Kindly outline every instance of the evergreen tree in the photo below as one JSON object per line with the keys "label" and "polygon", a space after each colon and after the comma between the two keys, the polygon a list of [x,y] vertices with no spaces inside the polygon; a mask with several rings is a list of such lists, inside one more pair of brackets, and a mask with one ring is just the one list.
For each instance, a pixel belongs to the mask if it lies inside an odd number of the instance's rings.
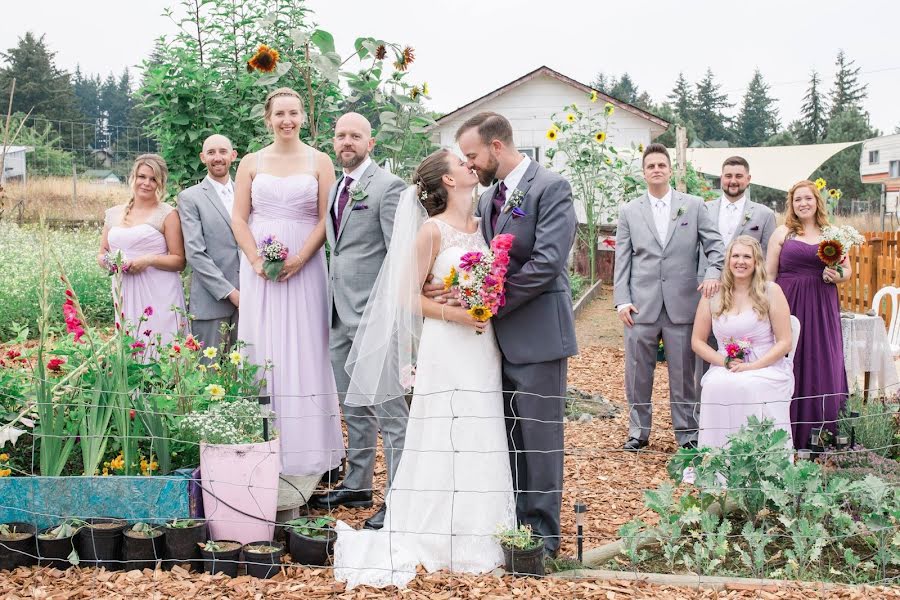
{"label": "evergreen tree", "polygon": [[820,91],[821,81],[817,72],[813,70],[811,76],[808,90],[804,98],[804,102],[801,108],[801,115],[799,123],[798,138],[801,144],[813,144],[821,142],[825,138],[827,119],[827,107]]}
{"label": "evergreen tree", "polygon": [[609,92],[609,95],[624,102],[631,104],[635,104],[638,98],[639,93],[636,85],[627,72],[622,75]]}
{"label": "evergreen tree", "polygon": [[[843,202],[848,202],[853,199],[876,199],[879,191],[878,186],[861,184],[859,168],[860,154],[860,145],[854,145],[833,156],[818,169],[811,179],[822,177],[828,182],[829,187],[840,188],[843,193]],[[864,112],[852,107],[830,118],[828,125],[828,132],[824,141],[828,143],[858,141],[878,136],[879,132],[871,127],[867,116]]]}
{"label": "evergreen tree", "polygon": [[591,87],[596,90],[607,95],[610,95],[610,91],[617,83],[615,76],[610,76],[603,72],[599,72],[591,83]]}
{"label": "evergreen tree", "polygon": [[695,108],[695,99],[689,83],[684,76],[683,72],[680,72],[676,81],[675,86],[667,97],[671,105],[675,115],[684,121],[688,121],[692,119]]}
{"label": "evergreen tree", "polygon": [[8,99],[12,81],[16,80],[15,96],[13,106],[13,112],[26,113],[33,108],[33,115],[42,117],[49,120],[80,121],[84,118],[78,110],[75,93],[68,73],[56,67],[54,63],[55,53],[49,50],[44,40],[44,36],[37,37],[31,32],[27,32],[18,42],[17,46],[0,55],[7,64],[0,69],[0,98]]}
{"label": "evergreen tree", "polygon": [[834,85],[831,92],[830,102],[831,106],[830,119],[849,109],[856,109],[860,112],[863,112],[861,101],[867,97],[867,85],[859,82],[860,67],[854,67],[855,62],[847,57],[843,50],[839,50],[835,63],[836,69]]}
{"label": "evergreen tree", "polygon": [[705,141],[724,140],[729,140],[728,124],[729,120],[723,112],[733,106],[727,102],[727,95],[720,91],[720,84],[716,83],[712,70],[708,68],[703,78],[696,86],[696,100],[693,120],[697,130],[697,134],[700,139]]}
{"label": "evergreen tree", "polygon": [[765,83],[760,71],[756,69],[749,84],[737,119],[735,131],[735,142],[741,146],[757,146],[761,145],[778,131],[779,123],[775,104],[776,100],[769,95],[769,86]]}

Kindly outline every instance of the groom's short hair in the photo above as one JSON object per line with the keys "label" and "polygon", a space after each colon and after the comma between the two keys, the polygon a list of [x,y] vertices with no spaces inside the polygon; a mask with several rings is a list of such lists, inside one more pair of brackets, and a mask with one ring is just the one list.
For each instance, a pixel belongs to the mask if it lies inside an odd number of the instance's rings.
{"label": "groom's short hair", "polygon": [[513,146],[513,132],[510,122],[503,116],[494,112],[481,112],[465,121],[458,129],[455,136],[456,141],[469,129],[476,128],[479,136],[483,144],[490,145],[493,140],[498,140],[507,146]]}

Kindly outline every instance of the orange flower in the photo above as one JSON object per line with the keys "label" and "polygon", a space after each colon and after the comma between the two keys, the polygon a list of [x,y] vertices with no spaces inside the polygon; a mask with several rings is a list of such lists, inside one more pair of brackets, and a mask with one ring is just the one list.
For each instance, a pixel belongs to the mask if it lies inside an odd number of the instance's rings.
{"label": "orange flower", "polygon": [[394,64],[395,69],[399,71],[406,71],[415,58],[414,53],[414,48],[407,46],[403,50],[397,61]]}
{"label": "orange flower", "polygon": [[387,53],[386,48],[384,44],[380,44],[375,51],[375,58],[378,60],[382,60],[386,57]]}
{"label": "orange flower", "polygon": [[278,51],[261,43],[255,55],[248,61],[247,65],[248,71],[256,70],[268,73],[274,71],[281,56]]}

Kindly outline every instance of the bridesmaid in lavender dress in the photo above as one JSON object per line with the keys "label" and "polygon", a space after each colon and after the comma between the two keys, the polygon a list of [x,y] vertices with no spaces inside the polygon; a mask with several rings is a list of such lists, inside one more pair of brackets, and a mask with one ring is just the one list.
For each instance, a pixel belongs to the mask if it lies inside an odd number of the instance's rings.
{"label": "bridesmaid in lavender dress", "polygon": [[[238,336],[247,343],[248,359],[255,364],[273,363],[273,370],[267,377],[267,392],[271,395],[281,447],[282,473],[287,476],[320,475],[339,465],[344,454],[336,386],[329,357],[326,297],[326,268],[324,252],[326,202],[329,189],[336,177],[331,159],[300,141],[299,132],[305,118],[299,94],[284,87],[270,93],[265,102],[265,123],[274,134],[274,144],[242,158],[236,177],[232,228],[243,253],[240,272],[241,308]],[[266,279],[256,243],[271,234],[288,247],[289,255],[276,282]]]}
{"label": "bridesmaid in lavender dress", "polygon": [[836,421],[848,395],[848,387],[844,364],[837,284],[847,280],[851,275],[849,261],[842,262],[843,274],[824,265],[817,256],[817,248],[828,221],[824,202],[814,182],[804,180],[794,185],[787,195],[785,224],[777,228],[770,239],[767,257],[767,269],[770,277],[782,287],[791,310],[801,323],[800,335],[794,359],[795,390],[791,410],[794,443],[796,448],[808,448],[811,429],[824,426],[836,434]]}
{"label": "bridesmaid in lavender dress", "polygon": [[[179,217],[175,209],[164,202],[168,171],[164,160],[156,154],[143,154],[135,160],[129,179],[133,196],[127,204],[113,207],[106,211],[98,262],[106,270],[104,259],[108,252],[122,251],[127,269],[121,279],[121,291],[115,290],[118,278],[113,278],[113,298],[117,325],[124,326],[137,341],[142,341],[149,347],[143,354],[145,359],[157,355],[153,344],[158,338],[163,345],[171,342],[175,335],[186,332],[187,326],[183,316],[178,314],[175,309],[185,310],[185,304],[180,273],[185,268],[185,255]],[[139,331],[130,329],[139,325]],[[122,305],[118,306],[120,293]]]}

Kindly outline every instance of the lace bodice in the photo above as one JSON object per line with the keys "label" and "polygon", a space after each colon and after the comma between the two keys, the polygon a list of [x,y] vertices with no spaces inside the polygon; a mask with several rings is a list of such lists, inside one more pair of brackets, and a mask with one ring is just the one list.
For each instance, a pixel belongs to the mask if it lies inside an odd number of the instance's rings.
{"label": "lace bodice", "polygon": [[434,223],[440,231],[441,235],[441,244],[438,254],[439,254],[450,248],[460,248],[466,251],[477,250],[485,250],[489,249],[481,233],[480,229],[476,229],[475,233],[467,233],[459,230],[445,222],[436,218],[430,218],[425,223]]}
{"label": "lace bodice", "polygon": [[[166,218],[175,208],[168,204],[164,203],[160,203],[150,216],[144,223],[136,224],[132,223],[130,227],[146,224],[161,232],[163,231],[163,224]],[[113,206],[105,211],[104,220],[104,225],[108,228],[121,227],[127,204]]]}

